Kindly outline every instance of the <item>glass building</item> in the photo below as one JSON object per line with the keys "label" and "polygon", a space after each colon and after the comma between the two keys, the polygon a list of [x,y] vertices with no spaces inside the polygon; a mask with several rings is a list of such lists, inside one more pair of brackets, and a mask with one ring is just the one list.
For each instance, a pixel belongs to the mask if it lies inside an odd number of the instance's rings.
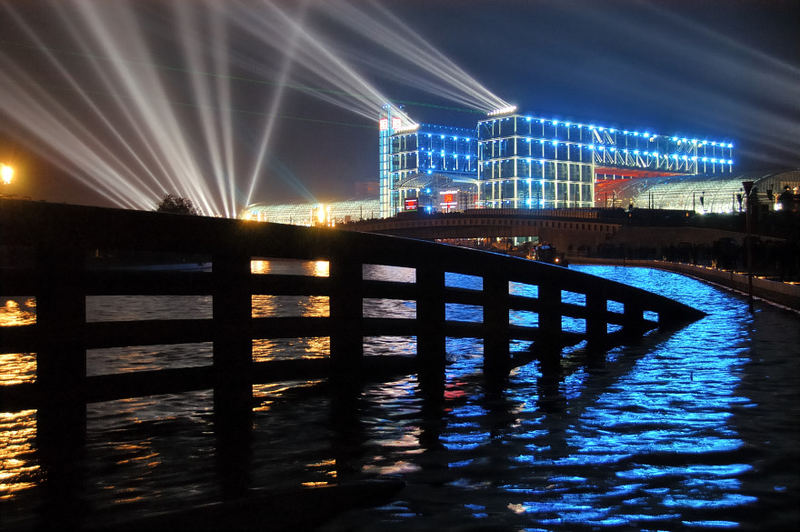
{"label": "glass building", "polygon": [[[438,196],[452,197],[457,191],[462,197],[474,195],[474,206],[480,208],[557,208],[592,207],[596,204],[595,187],[597,181],[680,175],[730,176],[733,170],[733,146],[731,142],[661,134],[651,131],[639,131],[519,114],[514,107],[496,111],[477,123],[475,130],[415,123],[404,115],[398,119],[392,114],[396,108],[387,103],[381,115],[380,136],[380,152],[381,216],[388,216],[425,205],[435,210],[446,210],[447,201],[438,201]],[[443,181],[423,178],[435,174],[448,178],[446,191],[429,184]]]}
{"label": "glass building", "polygon": [[[397,115],[399,109],[387,103],[383,109],[380,119],[379,151],[381,215],[386,218],[403,211],[416,210],[424,205],[430,210],[443,211],[451,210],[456,196],[462,199],[471,194],[476,197],[478,172],[477,149],[478,145],[474,130],[449,126],[418,123],[413,122],[405,115]],[[475,206],[474,199],[466,201],[471,208]]]}

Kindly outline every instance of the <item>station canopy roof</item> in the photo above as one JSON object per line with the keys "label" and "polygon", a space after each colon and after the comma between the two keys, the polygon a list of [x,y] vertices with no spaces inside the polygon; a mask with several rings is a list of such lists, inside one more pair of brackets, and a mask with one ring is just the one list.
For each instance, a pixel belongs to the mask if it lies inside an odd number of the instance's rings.
{"label": "station canopy roof", "polygon": [[[752,172],[731,176],[707,175],[679,175],[633,179],[601,180],[595,184],[595,205],[601,206],[627,207],[631,204],[639,208],[671,209],[715,213],[731,212],[739,210],[738,195],[744,195],[742,182],[753,181],[759,202],[773,202],[786,185],[792,188],[800,186],[800,169],[792,170]],[[768,196],[772,192],[772,199]]]}

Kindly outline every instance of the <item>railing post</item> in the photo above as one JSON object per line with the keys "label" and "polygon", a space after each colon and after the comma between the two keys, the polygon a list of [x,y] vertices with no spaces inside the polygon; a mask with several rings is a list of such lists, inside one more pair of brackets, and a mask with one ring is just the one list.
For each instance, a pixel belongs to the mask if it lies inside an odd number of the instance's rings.
{"label": "railing post", "polygon": [[416,306],[416,315],[418,335],[417,340],[417,355],[422,371],[434,378],[443,377],[446,359],[446,337],[445,332],[446,308],[444,295],[445,281],[445,275],[444,271],[433,266],[426,266],[416,268],[416,283],[417,287]]}
{"label": "railing post", "polygon": [[217,253],[212,257],[213,293],[213,319],[214,323],[213,362],[216,374],[215,397],[215,409],[229,411],[233,408],[238,409],[245,408],[249,412],[252,395],[252,385],[250,378],[252,367],[252,343],[251,328],[252,308],[250,288],[250,257],[242,252]]}
{"label": "railing post", "polygon": [[598,287],[589,291],[586,295],[586,334],[588,343],[590,348],[604,349],[607,343],[607,295],[604,287]]}
{"label": "railing post", "polygon": [[627,337],[641,336],[645,329],[643,314],[643,309],[639,302],[629,300],[624,302],[623,327],[623,334]]}
{"label": "railing post", "polygon": [[539,308],[539,337],[534,346],[540,359],[542,372],[548,374],[560,372],[562,320],[561,309],[561,288],[549,283],[541,283],[538,288]]}
{"label": "railing post", "polygon": [[75,443],[82,443],[85,437],[86,409],[84,393],[86,378],[86,353],[84,339],[86,315],[83,254],[81,249],[46,241],[37,253],[38,291],[36,295],[36,320],[40,346],[37,355],[37,384],[42,393],[42,403],[37,415],[38,435],[43,441],[55,443],[59,447]]}
{"label": "railing post", "polygon": [[331,361],[334,372],[342,376],[359,369],[363,355],[363,284],[362,261],[343,251],[331,256],[329,269],[330,283],[330,316],[331,324],[330,351]]}
{"label": "railing post", "polygon": [[483,318],[485,334],[484,339],[484,372],[493,375],[505,375],[510,368],[509,337],[509,295],[508,280],[502,276],[493,274],[483,276],[483,289],[484,295],[483,308]]}
{"label": "railing post", "polygon": [[214,325],[213,362],[215,373],[214,396],[214,414],[217,451],[217,468],[224,498],[235,498],[241,496],[248,486],[251,431],[252,393],[252,331],[251,327],[252,303],[250,284],[251,267],[250,256],[240,250],[228,249],[214,254],[212,258],[213,294],[212,312]]}
{"label": "railing post", "polygon": [[70,244],[66,235],[57,234],[44,237],[37,252],[36,326],[39,343],[37,358],[36,382],[40,392],[41,401],[37,413],[37,445],[46,484],[45,514],[59,521],[60,526],[70,527],[72,518],[77,518],[73,505],[80,496],[82,482],[81,463],[86,435],[86,413],[85,392],[86,374],[85,323],[86,319],[85,272],[83,249],[79,246]]}

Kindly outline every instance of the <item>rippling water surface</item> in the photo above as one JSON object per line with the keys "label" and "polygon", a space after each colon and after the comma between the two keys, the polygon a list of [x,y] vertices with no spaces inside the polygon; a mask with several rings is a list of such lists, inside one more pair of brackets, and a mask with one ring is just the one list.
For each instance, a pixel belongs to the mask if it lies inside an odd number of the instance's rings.
{"label": "rippling water surface", "polygon": [[[84,524],[99,524],[219,500],[247,488],[309,486],[382,476],[404,479],[406,487],[389,505],[346,512],[323,526],[328,530],[488,528],[526,529],[627,528],[647,529],[704,528],[781,528],[798,523],[800,376],[800,320],[796,314],[758,303],[753,314],[739,296],[675,274],[649,269],[578,265],[582,271],[632,284],[680,300],[708,313],[707,317],[671,335],[652,334],[637,345],[612,350],[604,363],[586,361],[580,349],[565,354],[565,370],[561,380],[543,379],[535,362],[514,369],[503,389],[485,382],[481,374],[481,341],[448,339],[448,370],[443,392],[431,394],[412,376],[366,386],[350,395],[331,395],[322,381],[287,382],[256,386],[252,437],[234,444],[235,452],[221,452],[212,422],[211,391],[90,404],[86,451],[73,468],[75,506]],[[35,411],[0,414],[0,439],[3,445],[0,497],[4,518],[11,526],[34,523],[47,495],[35,441]],[[90,351],[87,355],[89,374],[95,374],[211,363],[211,346],[206,343]],[[87,313],[90,320],[178,317],[205,317],[211,313],[207,298],[89,298]],[[326,356],[329,346],[326,337],[255,341],[255,359]],[[254,315],[328,315],[328,298],[279,298],[254,295]],[[34,379],[35,354],[0,355],[0,385]],[[365,315],[413,317],[416,311],[412,301],[367,300]],[[413,338],[367,338],[367,355],[414,353]],[[253,271],[327,275],[327,263],[285,264],[265,261]],[[371,266],[365,273],[372,278],[414,281],[414,271]],[[447,318],[481,321],[480,308],[449,304]],[[8,315],[35,314],[35,302],[20,300],[5,308]],[[449,274],[448,284],[480,288],[480,279]],[[514,313],[514,322],[530,323],[527,313]],[[532,290],[522,284],[513,291]]]}

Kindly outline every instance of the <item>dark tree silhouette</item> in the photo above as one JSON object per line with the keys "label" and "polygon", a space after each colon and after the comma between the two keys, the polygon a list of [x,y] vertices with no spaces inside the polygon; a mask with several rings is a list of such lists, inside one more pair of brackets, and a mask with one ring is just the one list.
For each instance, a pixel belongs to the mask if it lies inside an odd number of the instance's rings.
{"label": "dark tree silhouette", "polygon": [[197,215],[199,214],[196,208],[190,199],[177,196],[170,194],[166,194],[158,204],[156,208],[157,212],[174,214]]}

